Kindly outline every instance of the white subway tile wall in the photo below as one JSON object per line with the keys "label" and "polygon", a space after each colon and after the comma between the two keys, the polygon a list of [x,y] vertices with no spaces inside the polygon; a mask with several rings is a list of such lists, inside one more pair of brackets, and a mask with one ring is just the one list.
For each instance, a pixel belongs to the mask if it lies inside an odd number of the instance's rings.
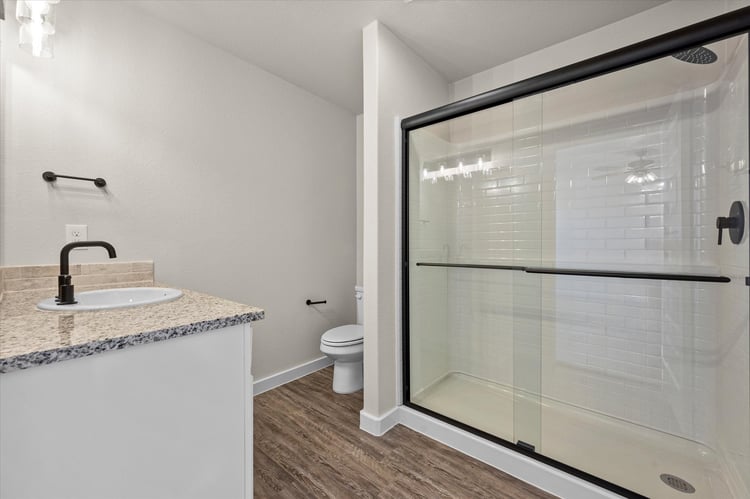
{"label": "white subway tile wall", "polygon": [[[715,274],[719,271],[712,219],[720,208],[716,193],[719,181],[714,161],[707,157],[706,144],[719,137],[707,137],[711,102],[719,99],[716,85],[706,94],[703,87],[645,101],[622,112],[613,109],[606,118],[590,120],[584,124],[559,125],[551,121],[544,131],[546,188],[555,199],[545,211],[546,258],[557,267]],[[544,279],[544,395],[633,422],[706,443],[715,442],[716,423],[709,417],[699,417],[704,408],[713,407],[713,382],[698,385],[694,356],[701,342],[711,343],[720,284],[664,281],[573,277],[551,277]],[[544,102],[554,109],[556,101],[574,98],[571,93],[592,95],[603,82],[598,79],[546,93]],[[707,212],[696,221],[696,204]],[[618,73],[604,79],[623,78]],[[644,71],[640,66],[626,71]]]}

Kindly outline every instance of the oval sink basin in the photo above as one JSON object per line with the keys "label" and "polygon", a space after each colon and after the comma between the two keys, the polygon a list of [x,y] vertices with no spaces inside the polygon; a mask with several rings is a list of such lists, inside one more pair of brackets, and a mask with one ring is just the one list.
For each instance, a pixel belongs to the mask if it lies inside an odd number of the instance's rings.
{"label": "oval sink basin", "polygon": [[81,292],[74,295],[78,303],[69,305],[58,305],[53,297],[37,303],[37,307],[42,310],[61,311],[81,311],[104,310],[131,307],[168,302],[178,299],[183,294],[180,290],[172,288],[144,287],[136,287],[132,288],[119,288]]}

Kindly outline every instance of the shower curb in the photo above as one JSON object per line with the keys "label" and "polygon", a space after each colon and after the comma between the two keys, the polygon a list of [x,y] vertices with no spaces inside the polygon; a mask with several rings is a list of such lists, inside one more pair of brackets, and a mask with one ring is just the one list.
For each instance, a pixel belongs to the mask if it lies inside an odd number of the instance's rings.
{"label": "shower curb", "polygon": [[574,497],[578,499],[615,499],[621,496],[589,482],[501,446],[496,445],[491,442],[405,406],[398,406],[379,418],[360,411],[360,426],[362,430],[380,437],[397,424],[402,425],[478,460],[540,489],[559,497]]}

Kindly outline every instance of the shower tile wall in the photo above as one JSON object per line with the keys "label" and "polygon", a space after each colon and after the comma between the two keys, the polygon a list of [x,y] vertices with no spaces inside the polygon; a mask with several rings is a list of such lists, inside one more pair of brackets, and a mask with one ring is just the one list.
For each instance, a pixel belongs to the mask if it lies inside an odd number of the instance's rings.
{"label": "shower tile wall", "polygon": [[[503,263],[634,270],[676,271],[714,274],[718,272],[713,212],[703,213],[717,198],[717,184],[707,181],[716,149],[707,151],[709,125],[715,117],[719,94],[700,90],[660,102],[645,102],[624,112],[546,127],[544,135],[514,128],[515,140],[509,136],[491,145],[501,167],[491,175],[438,182],[453,185],[454,199],[445,199],[456,208],[448,261]],[[543,395],[707,443],[715,442],[715,369],[697,367],[691,349],[713,346],[717,309],[710,284],[651,281],[631,281],[549,276],[542,279],[544,350],[542,365]],[[513,272],[447,270],[449,318],[448,368],[512,386],[514,369],[513,346],[514,305]],[[652,185],[627,184],[623,165],[641,160],[654,162],[659,181]],[[522,157],[525,146],[531,153],[524,164],[509,165],[508,157]],[[565,87],[567,92],[588,92],[584,85]],[[538,224],[540,215],[543,223],[540,256]],[[450,142],[462,144],[460,134],[454,132]],[[544,178],[538,176],[539,164],[543,164]]]}
{"label": "shower tile wall", "polygon": [[[704,170],[708,100],[701,90],[664,102],[647,102],[627,112],[565,126],[550,126],[545,138],[545,169],[553,179],[544,186],[555,194],[554,217],[543,230],[553,242],[546,247],[545,256],[552,265],[638,271],[669,271],[717,274],[714,234],[709,215],[698,215],[691,210],[713,207],[717,200]],[[699,441],[714,441],[715,421],[710,419],[712,403],[713,371],[705,372],[699,381],[690,348],[712,334],[716,310],[709,284],[568,277],[545,278],[545,322],[544,395]],[[649,160],[658,180],[642,184],[625,182],[629,172],[623,166]],[[549,94],[549,99],[571,99],[571,93],[591,92],[585,84]]]}

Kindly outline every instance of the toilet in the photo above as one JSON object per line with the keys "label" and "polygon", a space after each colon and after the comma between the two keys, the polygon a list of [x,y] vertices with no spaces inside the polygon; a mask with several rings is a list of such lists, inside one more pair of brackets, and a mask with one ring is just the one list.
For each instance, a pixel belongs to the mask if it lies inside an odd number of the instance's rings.
{"label": "toilet", "polygon": [[333,391],[337,393],[346,394],[355,392],[363,388],[363,289],[355,286],[355,292],[357,309],[356,324],[343,325],[326,331],[321,338],[320,351],[334,360]]}

